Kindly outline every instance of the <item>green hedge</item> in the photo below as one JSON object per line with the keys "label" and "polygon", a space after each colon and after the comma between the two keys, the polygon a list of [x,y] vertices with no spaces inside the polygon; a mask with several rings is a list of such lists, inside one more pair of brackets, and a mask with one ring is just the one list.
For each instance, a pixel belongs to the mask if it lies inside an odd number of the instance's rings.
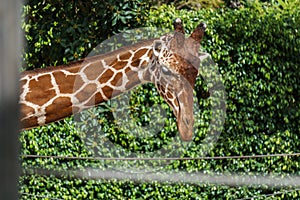
{"label": "green hedge", "polygon": [[23,30],[25,31],[26,51],[24,58],[26,69],[30,69],[54,65],[58,65],[84,57],[98,44],[109,37],[122,30],[130,28],[134,28],[145,20],[146,13],[145,12],[149,7],[147,1],[136,0],[132,1],[111,0],[105,1],[74,1],[68,2],[60,0],[52,0],[42,1],[34,0],[25,2],[23,9],[23,16],[25,20],[23,24]]}
{"label": "green hedge", "polygon": [[[172,28],[172,20],[177,17],[182,18],[188,33],[202,20],[208,24],[207,32],[202,44],[203,51],[210,53],[219,70],[226,92],[226,118],[223,130],[214,148],[209,152],[208,156],[256,155],[299,152],[300,114],[299,101],[300,53],[299,12],[295,6],[297,1],[284,2],[279,1],[267,6],[256,2],[239,9],[200,10],[196,11],[177,10],[173,7],[164,5],[147,13],[147,20],[143,20],[145,26]],[[55,155],[70,156],[119,155],[128,152],[138,153],[142,151],[152,153],[165,146],[168,150],[172,149],[171,139],[177,135],[175,120],[171,112],[151,84],[136,89],[131,95],[130,105],[137,110],[138,114],[131,112],[136,124],[147,125],[151,123],[151,114],[149,108],[158,103],[165,109],[167,118],[164,129],[158,134],[152,137],[138,138],[122,129],[111,117],[112,112],[108,109],[114,102],[87,111],[80,115],[82,132],[78,132],[71,118],[57,123],[27,131],[21,133],[22,154]],[[300,192],[293,187],[277,189],[265,186],[229,186],[223,185],[156,182],[136,182],[128,180],[111,180],[101,179],[97,180],[73,178],[66,175],[59,177],[54,174],[49,176],[27,174],[20,177],[20,190],[22,199],[39,199],[43,196],[66,199],[143,199],[147,198],[160,199],[167,197],[171,199],[233,199],[257,196],[257,199],[268,199],[264,195],[280,192],[269,199],[292,199],[299,198]],[[96,20],[90,18],[88,25],[84,25],[84,12],[76,21],[71,20],[74,16],[72,6],[64,8],[57,5],[63,15],[70,16],[69,20],[57,18],[58,24],[52,30],[51,46],[46,42],[50,40],[38,32],[50,32],[49,26],[50,16],[52,5],[42,9],[35,6],[43,3],[31,3],[27,14],[40,16],[37,21],[30,16],[24,26],[28,42],[26,62],[41,66],[60,63],[75,59],[74,52],[80,57],[86,55],[80,51],[85,39],[89,40],[91,47],[103,40],[103,36],[123,28],[132,23],[135,18],[128,18],[126,23],[117,27],[108,25],[110,33],[95,34],[99,29],[99,25],[93,25]],[[235,173],[248,175],[255,174],[259,176],[278,175],[285,177],[291,175],[300,175],[300,157],[271,157],[250,159],[200,160],[163,163],[158,162],[153,164],[172,171],[180,171],[230,174]],[[182,152],[181,156],[197,157],[203,145],[202,140],[206,136],[211,117],[212,100],[207,95],[209,87],[200,75],[196,84],[196,103],[202,112],[195,113],[196,126],[194,142]],[[31,158],[22,158],[22,169],[40,168],[64,172],[64,170],[82,170],[86,167],[104,168],[113,166],[119,169],[122,165],[137,166],[134,162],[116,162]],[[103,136],[87,142],[96,142],[99,148],[87,148],[79,136],[90,133],[84,129],[103,132]],[[74,25],[87,29],[63,37],[52,33],[63,33],[66,28]],[[68,41],[70,51],[65,51],[66,47],[60,44],[54,45],[53,41],[59,39]],[[105,147],[108,138],[117,148]],[[46,53],[50,48],[56,50],[45,60]],[[140,166],[151,169],[151,163],[146,162]],[[84,50],[90,50],[87,43]],[[202,68],[201,75],[206,69]],[[64,26],[58,25],[66,22]],[[98,12],[99,17],[103,13]]]}

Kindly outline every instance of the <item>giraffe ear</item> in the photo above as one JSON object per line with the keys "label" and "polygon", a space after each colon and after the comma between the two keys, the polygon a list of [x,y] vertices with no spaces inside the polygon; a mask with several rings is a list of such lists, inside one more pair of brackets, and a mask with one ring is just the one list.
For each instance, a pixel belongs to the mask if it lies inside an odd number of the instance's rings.
{"label": "giraffe ear", "polygon": [[[202,62],[206,59],[209,58],[208,61],[208,62],[212,61],[212,60],[209,53],[201,52],[200,53],[199,58],[201,63]],[[198,70],[198,75],[200,75],[200,71],[202,70]],[[213,64],[212,62],[211,64]]]}
{"label": "giraffe ear", "polygon": [[155,40],[153,46],[153,52],[155,56],[159,56],[159,55],[161,51],[162,46],[162,42],[158,40]]}
{"label": "giraffe ear", "polygon": [[206,58],[210,56],[210,54],[203,52],[201,52],[199,56],[201,62],[206,59]]}

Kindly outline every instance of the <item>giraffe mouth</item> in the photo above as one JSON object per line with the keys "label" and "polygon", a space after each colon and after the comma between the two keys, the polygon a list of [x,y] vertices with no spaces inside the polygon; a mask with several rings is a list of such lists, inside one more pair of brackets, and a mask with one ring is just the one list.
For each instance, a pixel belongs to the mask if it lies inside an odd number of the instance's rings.
{"label": "giraffe mouth", "polygon": [[181,140],[184,141],[191,141],[193,138],[194,132],[193,134],[193,129],[194,121],[193,117],[187,116],[180,116],[181,114],[180,112],[179,115],[177,118],[177,125]]}

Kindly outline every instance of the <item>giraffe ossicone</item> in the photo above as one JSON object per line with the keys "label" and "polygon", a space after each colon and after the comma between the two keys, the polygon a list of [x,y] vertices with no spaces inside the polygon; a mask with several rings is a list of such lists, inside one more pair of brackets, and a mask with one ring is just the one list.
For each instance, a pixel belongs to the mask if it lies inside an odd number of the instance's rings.
{"label": "giraffe ossicone", "polygon": [[20,98],[19,102],[21,109],[20,121],[23,129],[28,129],[50,123],[64,118],[88,108],[92,107],[110,99],[140,84],[150,82],[154,83],[159,93],[172,109],[177,121],[177,126],[182,140],[189,141],[193,138],[193,127],[194,123],[193,108],[193,91],[201,59],[206,56],[199,53],[200,43],[204,35],[206,27],[205,23],[201,22],[187,39],[180,19],[174,20],[174,33],[164,35],[159,38],[140,42],[130,46],[120,48],[112,52],[87,58],[66,65],[22,72],[20,80]]}

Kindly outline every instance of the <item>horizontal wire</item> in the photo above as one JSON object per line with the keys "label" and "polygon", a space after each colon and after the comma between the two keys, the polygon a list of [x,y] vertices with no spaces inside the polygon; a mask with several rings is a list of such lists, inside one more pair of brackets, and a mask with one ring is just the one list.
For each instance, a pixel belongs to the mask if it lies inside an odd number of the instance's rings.
{"label": "horizontal wire", "polygon": [[160,157],[147,158],[133,157],[86,157],[66,156],[55,156],[35,155],[30,155],[26,154],[20,156],[23,158],[47,158],[58,159],[79,160],[127,160],[131,161],[136,160],[214,160],[235,159],[252,159],[256,158],[277,157],[283,157],[296,156],[300,156],[300,153],[291,153],[289,154],[276,154],[256,155],[236,156],[224,156],[204,157],[194,157],[196,158],[188,157]]}
{"label": "horizontal wire", "polygon": [[[147,158],[125,157],[86,157],[64,156],[53,156],[31,155],[21,155],[22,158],[46,158],[58,159],[81,160],[118,160],[122,161],[145,160],[213,160],[236,159],[250,159],[272,157],[281,157],[300,156],[300,153],[291,153],[289,154],[275,154],[257,155],[235,156],[226,156],[204,157],[199,157],[191,158],[185,157],[181,158],[177,157],[171,157],[167,158],[159,157]],[[266,184],[270,186],[274,186],[272,183],[280,181],[277,179],[265,179],[266,177],[261,180],[255,180],[251,177],[240,176],[237,180],[237,176],[231,181],[224,181],[229,179],[229,177],[222,177],[223,181],[211,179],[206,177],[205,179],[209,182],[216,184],[218,183],[227,185],[228,184],[234,186],[235,184],[239,185],[238,180],[244,180],[239,184],[244,185],[257,185]],[[90,172],[83,175],[81,171],[77,174],[78,178],[82,177],[97,178],[95,179],[102,178],[110,178],[103,175],[95,174]],[[294,176],[295,180],[289,180],[281,179],[285,186],[292,185],[299,187],[299,177],[295,177]],[[259,197],[279,195],[285,193],[296,191],[298,191],[297,189],[295,190],[288,191],[273,193],[275,194],[268,194],[259,196],[242,198],[241,200],[253,199]],[[26,193],[20,193],[23,195],[30,195],[42,198],[46,198],[55,200],[56,199],[60,200],[61,199],[35,195]],[[126,177],[123,173],[120,177],[111,175],[111,177],[117,178],[117,179],[121,177],[125,178]],[[44,172],[45,173],[37,173],[35,174],[53,175],[53,172],[49,174]],[[245,178],[252,181],[245,182]],[[157,178],[151,177],[155,179],[153,180],[158,180],[163,181]],[[194,182],[194,177],[192,181],[186,181],[189,182]],[[116,172],[115,170],[114,173],[108,173],[111,174],[115,174]],[[197,181],[201,182],[202,178]],[[170,177],[165,180],[171,179]],[[106,172],[103,174],[107,174],[107,170]],[[257,182],[255,181],[259,181],[255,184],[254,182]],[[180,181],[178,180],[174,182]]]}

